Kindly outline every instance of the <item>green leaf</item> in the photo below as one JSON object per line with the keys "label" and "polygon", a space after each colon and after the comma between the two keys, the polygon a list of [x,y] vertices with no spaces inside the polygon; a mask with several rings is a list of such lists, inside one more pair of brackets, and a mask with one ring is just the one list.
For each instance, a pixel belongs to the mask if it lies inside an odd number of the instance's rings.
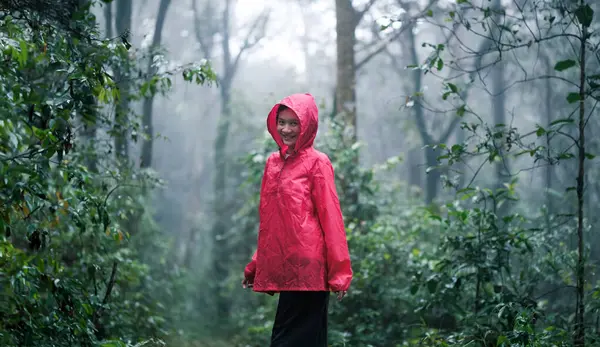
{"label": "green leaf", "polygon": [[484,14],[484,19],[489,18],[491,16],[492,12],[490,8],[488,6],[486,9],[485,7]]}
{"label": "green leaf", "polygon": [[459,117],[463,117],[466,111],[466,104],[465,106],[464,104],[460,106],[457,110],[457,112],[456,112]]}
{"label": "green leaf", "polygon": [[125,347],[126,345],[126,344],[120,341],[116,341],[106,341],[101,343],[100,346],[103,347]]}
{"label": "green leaf", "polygon": [[434,279],[431,279],[427,281],[427,287],[430,293],[435,293],[436,289],[437,291],[438,281]]}
{"label": "green leaf", "polygon": [[550,126],[553,126],[558,124],[569,123],[574,123],[574,119],[564,118],[563,119],[559,119],[555,120],[550,123]]}
{"label": "green leaf", "polygon": [[442,219],[439,215],[435,214],[431,214],[430,213],[429,218],[434,220],[439,221],[440,221],[441,223]]}
{"label": "green leaf", "polygon": [[426,16],[431,17],[433,17],[433,12],[430,8],[426,13]]}
{"label": "green leaf", "polygon": [[437,67],[438,71],[441,71],[443,69],[444,65],[444,63],[442,59],[440,58],[438,58],[437,63]]}
{"label": "green leaf", "polygon": [[593,154],[589,153],[585,153],[585,155],[586,159],[591,160],[593,160],[596,156]]}
{"label": "green leaf", "polygon": [[462,151],[463,150],[463,146],[458,144],[454,144],[451,148],[451,152],[454,153],[458,153]]}
{"label": "green leaf", "polygon": [[594,14],[594,12],[592,8],[587,4],[581,6],[575,10],[575,15],[582,26],[586,27],[590,27],[591,24],[593,20]]}
{"label": "green leaf", "polygon": [[27,43],[24,41],[20,41],[20,49],[21,49],[20,53],[18,57],[19,63],[21,67],[24,67],[28,59],[28,52]]}
{"label": "green leaf", "polygon": [[44,154],[45,157],[49,159],[53,157],[52,156],[56,153],[56,148],[48,148],[46,152]]}
{"label": "green leaf", "polygon": [[563,71],[575,66],[576,66],[577,62],[571,59],[567,59],[569,60],[563,60],[556,63],[554,69],[557,71]]}
{"label": "green leaf", "polygon": [[87,314],[91,316],[93,314],[93,310],[91,306],[92,305],[87,304],[83,303],[85,304],[82,304],[82,306]]}
{"label": "green leaf", "polygon": [[546,130],[540,126],[539,126],[536,132],[536,134],[538,137],[543,136],[546,132]]}
{"label": "green leaf", "polygon": [[568,103],[574,103],[582,100],[580,94],[575,92],[573,92],[568,94],[567,99]]}

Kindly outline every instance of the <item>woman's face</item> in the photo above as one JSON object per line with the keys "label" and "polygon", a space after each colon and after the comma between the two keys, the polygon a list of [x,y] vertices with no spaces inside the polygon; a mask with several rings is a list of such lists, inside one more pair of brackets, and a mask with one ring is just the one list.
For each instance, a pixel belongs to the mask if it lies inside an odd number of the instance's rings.
{"label": "woman's face", "polygon": [[295,144],[300,133],[300,123],[298,118],[294,112],[290,109],[285,109],[279,113],[277,121],[277,130],[280,135],[282,139],[283,143],[291,148],[293,148]]}

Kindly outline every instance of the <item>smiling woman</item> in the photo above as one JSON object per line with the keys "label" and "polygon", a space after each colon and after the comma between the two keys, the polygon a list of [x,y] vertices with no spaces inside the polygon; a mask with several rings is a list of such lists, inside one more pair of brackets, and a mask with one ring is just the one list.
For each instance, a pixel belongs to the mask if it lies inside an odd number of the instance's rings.
{"label": "smiling woman", "polygon": [[343,298],[351,283],[352,272],[343,219],[336,190],[333,168],[327,155],[316,150],[313,145],[318,129],[318,108],[311,94],[295,94],[285,98],[273,107],[267,118],[267,128],[279,147],[267,160],[262,181],[260,197],[258,247],[250,263],[245,267],[243,287],[251,287],[254,291],[272,294],[280,293],[278,306],[271,338],[271,347],[293,346],[327,347],[327,319],[329,292],[336,292],[339,300]]}
{"label": "smiling woman", "polygon": [[284,144],[293,150],[298,136],[300,132],[300,122],[298,117],[294,111],[284,105],[280,105],[277,112],[277,131],[281,137]]}

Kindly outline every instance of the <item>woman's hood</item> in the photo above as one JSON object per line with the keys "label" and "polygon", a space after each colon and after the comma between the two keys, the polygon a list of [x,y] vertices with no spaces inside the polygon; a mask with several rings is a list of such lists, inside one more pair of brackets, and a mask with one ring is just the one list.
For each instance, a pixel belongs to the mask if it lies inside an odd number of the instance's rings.
{"label": "woman's hood", "polygon": [[267,118],[267,129],[280,148],[281,153],[287,153],[288,147],[283,142],[277,130],[277,112],[281,104],[287,106],[298,116],[300,123],[300,132],[295,147],[296,152],[306,148],[312,147],[318,131],[318,109],[314,97],[308,93],[298,93],[286,97],[273,106]]}

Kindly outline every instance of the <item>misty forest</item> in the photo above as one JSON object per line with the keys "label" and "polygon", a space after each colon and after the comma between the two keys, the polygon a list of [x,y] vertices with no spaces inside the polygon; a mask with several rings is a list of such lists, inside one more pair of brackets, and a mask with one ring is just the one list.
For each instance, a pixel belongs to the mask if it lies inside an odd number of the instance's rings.
{"label": "misty forest", "polygon": [[354,274],[350,290],[342,301],[330,300],[328,337],[330,346],[600,346],[600,282],[597,226],[600,221],[600,183],[594,179],[599,172],[600,130],[600,1],[588,0],[0,0],[0,345],[10,347],[127,347],[140,346],[223,347],[268,347],[278,298],[242,288],[243,272],[257,245],[259,193],[266,157],[278,148],[266,128],[266,116],[275,103],[293,93],[312,93],[319,106],[319,132],[314,146],[329,156],[334,168]]}

